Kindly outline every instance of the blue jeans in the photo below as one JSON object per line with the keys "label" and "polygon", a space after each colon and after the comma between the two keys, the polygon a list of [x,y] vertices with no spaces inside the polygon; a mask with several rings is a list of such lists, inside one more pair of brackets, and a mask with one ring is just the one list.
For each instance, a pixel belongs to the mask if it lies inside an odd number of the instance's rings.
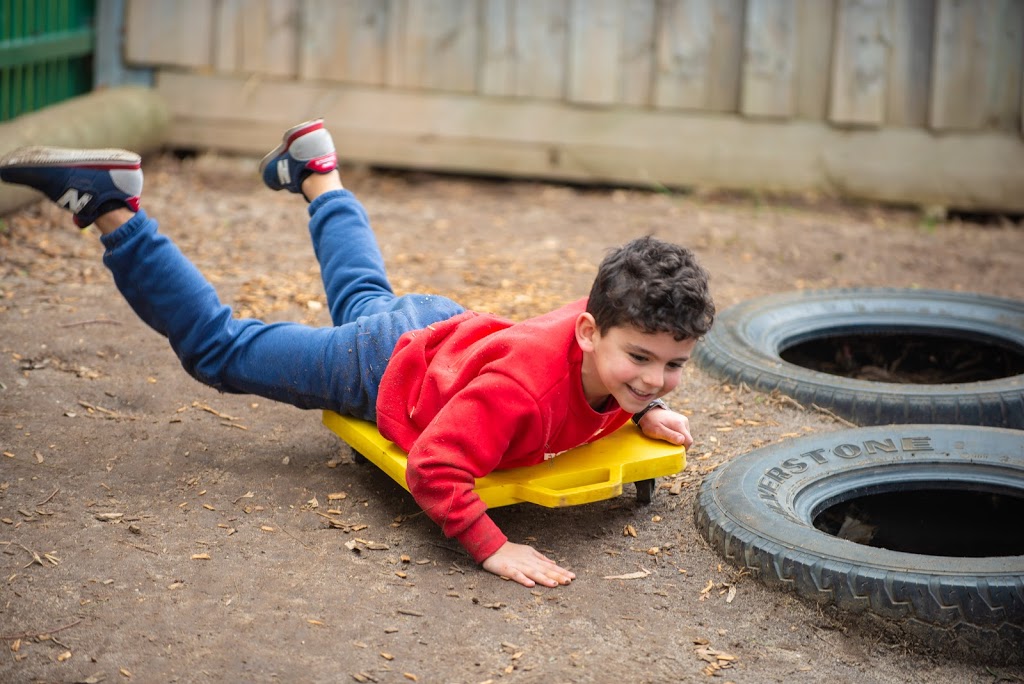
{"label": "blue jeans", "polygon": [[383,259],[363,207],[348,190],[338,190],[322,195],[309,205],[309,229],[321,271],[334,328],[317,328],[294,323],[265,323],[259,320],[234,318],[229,307],[221,303],[213,287],[168,237],[157,232],[157,223],[142,212],[102,240],[105,247],[104,262],[111,271],[118,289],[141,319],[158,332],[166,336],[185,369],[199,381],[226,392],[254,394],[304,408],[328,409],[374,422],[380,380],[400,335],[463,313],[463,308],[448,298],[429,295],[395,295],[387,279]]}

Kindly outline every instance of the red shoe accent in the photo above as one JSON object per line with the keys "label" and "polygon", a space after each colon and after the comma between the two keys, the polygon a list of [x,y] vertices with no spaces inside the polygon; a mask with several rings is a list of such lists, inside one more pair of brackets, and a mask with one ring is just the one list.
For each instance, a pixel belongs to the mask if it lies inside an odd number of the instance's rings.
{"label": "red shoe accent", "polygon": [[337,168],[337,157],[336,152],[332,152],[313,159],[306,163],[306,168],[317,173],[325,173]]}
{"label": "red shoe accent", "polygon": [[323,119],[317,119],[310,122],[309,125],[294,130],[287,138],[285,142],[284,148],[288,149],[294,140],[313,131],[318,130],[323,128]]}

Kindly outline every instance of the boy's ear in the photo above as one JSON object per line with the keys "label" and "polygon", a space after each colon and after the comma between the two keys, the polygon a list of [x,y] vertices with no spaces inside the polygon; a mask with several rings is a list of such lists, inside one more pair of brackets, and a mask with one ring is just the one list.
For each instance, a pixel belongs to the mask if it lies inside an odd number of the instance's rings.
{"label": "boy's ear", "polygon": [[575,336],[578,344],[584,353],[590,353],[594,351],[595,336],[599,333],[595,320],[591,314],[584,312],[579,315],[576,321],[575,330]]}

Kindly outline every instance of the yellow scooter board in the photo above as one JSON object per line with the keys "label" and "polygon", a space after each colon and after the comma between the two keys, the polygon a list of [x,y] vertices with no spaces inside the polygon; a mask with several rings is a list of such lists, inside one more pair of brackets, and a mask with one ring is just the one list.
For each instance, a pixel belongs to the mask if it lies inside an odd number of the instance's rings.
{"label": "yellow scooter board", "polygon": [[[684,447],[645,437],[633,423],[627,423],[617,431],[590,444],[574,448],[538,465],[496,471],[476,480],[475,491],[490,508],[526,502],[548,507],[559,507],[589,503],[619,496],[626,482],[636,482],[637,498],[640,503],[649,503],[655,489],[655,478],[679,473],[686,465]],[[379,433],[375,424],[324,410],[323,423],[352,448],[357,455],[372,462],[408,491],[405,475],[407,462],[407,454]]]}

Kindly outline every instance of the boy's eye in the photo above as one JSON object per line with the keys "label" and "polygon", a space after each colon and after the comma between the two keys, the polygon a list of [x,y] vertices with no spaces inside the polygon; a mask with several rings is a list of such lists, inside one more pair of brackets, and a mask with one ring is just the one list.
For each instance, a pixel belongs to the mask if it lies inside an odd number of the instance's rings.
{"label": "boy's eye", "polygon": [[678,370],[682,368],[684,364],[681,362],[671,362],[667,364],[667,367],[672,370]]}
{"label": "boy's eye", "polygon": [[631,359],[637,362],[641,363],[647,361],[647,357],[640,354],[630,353],[629,355]]}

